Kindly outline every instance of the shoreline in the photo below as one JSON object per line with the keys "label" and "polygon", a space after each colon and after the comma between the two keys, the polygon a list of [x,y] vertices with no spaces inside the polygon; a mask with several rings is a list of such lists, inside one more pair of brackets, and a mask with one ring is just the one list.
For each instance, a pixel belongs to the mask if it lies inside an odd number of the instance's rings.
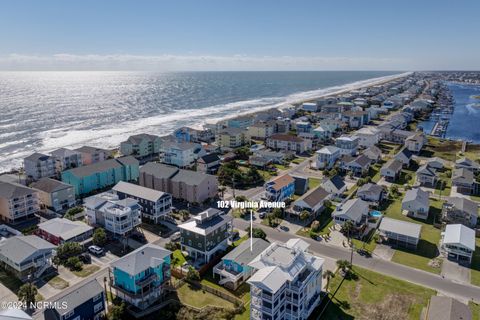
{"label": "shoreline", "polygon": [[[186,126],[194,128],[203,128],[208,124],[216,123],[240,116],[251,115],[269,110],[276,109],[281,110],[293,105],[296,105],[324,97],[340,95],[351,91],[383,84],[407,76],[413,72],[404,72],[397,74],[374,78],[367,79],[330,87],[295,93],[282,97],[288,100],[278,103],[273,103],[269,105],[253,107],[252,110],[246,110],[239,112],[232,111],[229,115],[211,119],[211,121],[207,119],[184,125],[179,125],[173,129],[168,129],[167,133],[158,134],[149,130],[153,127],[159,127],[162,125],[151,125],[145,124],[145,129],[125,133],[132,135],[132,134],[147,133],[159,135],[161,137],[168,136],[176,129],[182,126]],[[102,136],[100,133],[93,138],[86,138],[81,141],[69,144],[59,143],[57,145],[43,148],[32,148],[31,152],[22,152],[27,155],[36,152],[47,153],[62,147],[73,148],[85,145],[90,145],[111,150],[115,150],[119,148],[119,144],[114,142],[108,142],[108,138],[101,144],[94,143]],[[23,159],[21,154],[19,158],[16,157],[8,160],[9,165],[0,168],[0,174],[19,170]],[[138,121],[139,123],[146,122],[150,119],[161,116],[155,116],[153,117],[145,118]],[[295,96],[302,94],[306,95],[309,97],[299,97],[295,100]],[[232,103],[236,104],[244,103],[247,104],[248,100]],[[124,134],[118,132],[117,136]],[[174,121],[186,121],[182,119]],[[292,96],[292,100],[287,99]],[[310,91],[313,95],[309,96]],[[55,140],[53,137],[50,142]],[[208,108],[197,109],[203,110]]]}

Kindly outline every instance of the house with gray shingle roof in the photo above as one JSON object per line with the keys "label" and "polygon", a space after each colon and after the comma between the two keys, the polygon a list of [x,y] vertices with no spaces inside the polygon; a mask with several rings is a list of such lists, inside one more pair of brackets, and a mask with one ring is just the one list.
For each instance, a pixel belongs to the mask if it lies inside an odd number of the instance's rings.
{"label": "house with gray shingle roof", "polygon": [[0,261],[4,267],[18,278],[24,281],[31,275],[34,279],[38,278],[52,265],[51,260],[53,256],[53,250],[57,247],[35,235],[29,235],[27,236],[15,236],[6,239],[0,243]]}
{"label": "house with gray shingle roof", "polygon": [[0,181],[0,218],[5,221],[15,223],[16,221],[31,217],[40,210],[38,191],[24,186],[20,184]]}
{"label": "house with gray shingle roof", "polygon": [[478,203],[470,200],[463,197],[449,197],[443,206],[442,213],[442,219],[445,223],[450,224],[462,224],[470,228],[475,228],[477,224],[478,216]]}
{"label": "house with gray shingle roof", "polygon": [[61,297],[54,301],[51,301],[53,305],[58,307],[47,308],[43,313],[44,320],[84,319],[101,319],[105,314],[106,307],[104,289],[96,279],[92,279],[86,283],[82,283],[61,291]]}
{"label": "house with gray shingle roof", "polygon": [[366,218],[368,217],[369,209],[369,203],[359,198],[354,198],[350,199],[343,203],[338,205],[336,209],[332,213],[332,217],[336,224],[343,225],[347,221],[351,221],[356,228],[362,228],[366,223]]}
{"label": "house with gray shingle roof", "polygon": [[158,154],[160,150],[161,140],[159,136],[144,133],[140,133],[142,134],[133,135],[129,137],[126,141],[121,142],[120,147],[120,152],[124,155],[132,155],[141,158]]}
{"label": "house with gray shingle roof", "polygon": [[295,201],[293,203],[293,209],[292,213],[299,215],[302,211],[308,211],[311,215],[315,216],[319,213],[323,211],[324,207],[324,204],[326,200],[330,199],[331,195],[325,189],[320,186],[310,191]]}
{"label": "house with gray shingle roof", "polygon": [[478,185],[475,180],[475,177],[473,171],[463,167],[459,168],[454,168],[452,175],[452,186],[457,187],[457,192],[468,195],[476,193],[478,189]]}
{"label": "house with gray shingle roof", "polygon": [[412,216],[415,218],[426,220],[428,218],[429,210],[429,192],[425,191],[420,188],[414,188],[407,191],[402,201],[402,210],[407,211],[407,214]]}
{"label": "house with gray shingle roof", "polygon": [[115,296],[129,304],[141,309],[145,309],[154,304],[166,294],[165,285],[170,279],[171,252],[159,246],[149,243],[116,260],[110,264],[113,276],[112,286]]}
{"label": "house with gray shingle roof", "polygon": [[31,184],[31,187],[38,191],[41,204],[46,207],[52,210],[57,212],[61,212],[75,206],[76,201],[75,196],[75,190],[73,186],[69,184],[54,179],[48,178],[43,178]]}
{"label": "house with gray shingle roof", "polygon": [[413,154],[410,150],[405,147],[404,146],[394,157],[394,158],[402,163],[403,167],[407,167],[409,166],[412,159]]}
{"label": "house with gray shingle roof", "polygon": [[398,178],[402,169],[402,162],[396,159],[391,159],[388,161],[381,167],[380,172],[381,176],[385,178],[385,180],[390,181],[396,181]]}
{"label": "house with gray shingle roof", "polygon": [[423,164],[425,165],[420,166],[416,172],[416,180],[420,185],[430,187],[435,187],[437,183],[438,179],[437,173],[435,168],[431,167],[427,164]]}
{"label": "house with gray shingle roof", "polygon": [[386,196],[386,192],[384,187],[380,185],[378,185],[374,183],[366,183],[359,188],[356,193],[357,197],[365,201],[376,203],[380,203],[384,198]]}
{"label": "house with gray shingle roof", "polygon": [[48,220],[39,224],[38,225],[37,235],[55,245],[59,245],[66,242],[81,242],[88,239],[92,237],[94,228],[81,221],[72,221],[67,219],[61,218],[53,218],[55,219]]}
{"label": "house with gray shingle roof", "polygon": [[214,275],[218,275],[220,279],[219,284],[234,290],[251,276],[256,270],[248,265],[250,262],[266,249],[269,247],[270,243],[260,238],[252,238],[246,240],[222,258],[222,261],[217,264],[213,269]]}
{"label": "house with gray shingle roof", "polygon": [[480,163],[478,163],[478,162],[465,157],[458,159],[455,163],[455,168],[458,169],[463,168],[471,171],[474,172],[480,171]]}

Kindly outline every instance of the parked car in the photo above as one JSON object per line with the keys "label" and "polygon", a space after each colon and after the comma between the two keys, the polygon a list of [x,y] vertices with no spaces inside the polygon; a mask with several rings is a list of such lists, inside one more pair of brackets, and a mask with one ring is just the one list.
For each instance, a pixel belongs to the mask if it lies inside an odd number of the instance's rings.
{"label": "parked car", "polygon": [[146,239],[144,235],[139,233],[133,233],[131,236],[132,239],[142,243],[146,242]]}
{"label": "parked car", "polygon": [[265,211],[261,211],[263,212],[259,212],[259,217],[262,219],[264,219],[266,215]]}
{"label": "parked car", "polygon": [[89,252],[96,255],[102,255],[104,251],[103,250],[103,249],[95,245],[91,245],[93,246],[89,246],[88,249]]}
{"label": "parked car", "polygon": [[87,252],[82,253],[79,257],[80,261],[81,261],[86,264],[90,264],[91,262],[91,257],[89,253]]}
{"label": "parked car", "polygon": [[181,235],[179,231],[175,232],[173,235],[172,233],[171,240],[174,241],[179,241],[181,237]]}

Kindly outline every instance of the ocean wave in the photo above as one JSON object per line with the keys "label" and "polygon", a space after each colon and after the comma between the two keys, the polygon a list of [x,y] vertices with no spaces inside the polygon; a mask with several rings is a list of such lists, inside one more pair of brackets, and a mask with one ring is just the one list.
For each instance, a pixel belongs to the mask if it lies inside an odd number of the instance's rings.
{"label": "ocean wave", "polygon": [[[0,171],[6,170],[21,166],[22,158],[35,151],[46,153],[61,147],[77,147],[87,144],[105,148],[115,148],[130,135],[144,132],[159,135],[168,135],[180,126],[192,126],[199,127],[209,122],[222,120],[241,115],[273,108],[282,108],[290,104],[371,85],[407,75],[408,73],[397,74],[358,81],[342,85],[333,86],[316,90],[299,92],[281,97],[268,97],[215,105],[197,109],[191,108],[171,111],[171,114],[160,114],[128,121],[119,122],[108,118],[108,114],[102,115],[102,124],[88,123],[73,119],[69,124],[43,131],[37,134],[34,143],[26,144],[16,150],[4,150],[0,163]],[[17,141],[0,145],[0,151],[4,147],[13,146]]]}

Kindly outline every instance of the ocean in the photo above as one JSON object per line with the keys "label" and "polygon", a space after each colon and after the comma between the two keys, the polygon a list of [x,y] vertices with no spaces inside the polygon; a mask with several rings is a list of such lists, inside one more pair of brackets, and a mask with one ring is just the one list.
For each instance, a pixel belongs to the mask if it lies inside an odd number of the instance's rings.
{"label": "ocean", "polygon": [[142,132],[161,135],[165,135],[182,126],[200,126],[206,122],[212,122],[236,115],[276,107],[367,84],[380,79],[387,79],[398,72],[361,71],[353,72],[206,72],[174,73],[122,72],[0,72],[0,172],[20,167],[24,157],[34,152],[47,153],[59,147],[77,147],[86,144],[106,148],[115,148],[130,135]]}
{"label": "ocean", "polygon": [[[476,85],[449,83],[447,85],[454,98],[454,112],[450,117],[450,121],[445,134],[445,138],[450,139],[468,141],[480,143],[480,131],[478,128],[480,121],[480,99],[473,98],[480,95],[480,86]],[[436,121],[430,120],[418,124],[423,128],[426,133],[430,133]]]}

